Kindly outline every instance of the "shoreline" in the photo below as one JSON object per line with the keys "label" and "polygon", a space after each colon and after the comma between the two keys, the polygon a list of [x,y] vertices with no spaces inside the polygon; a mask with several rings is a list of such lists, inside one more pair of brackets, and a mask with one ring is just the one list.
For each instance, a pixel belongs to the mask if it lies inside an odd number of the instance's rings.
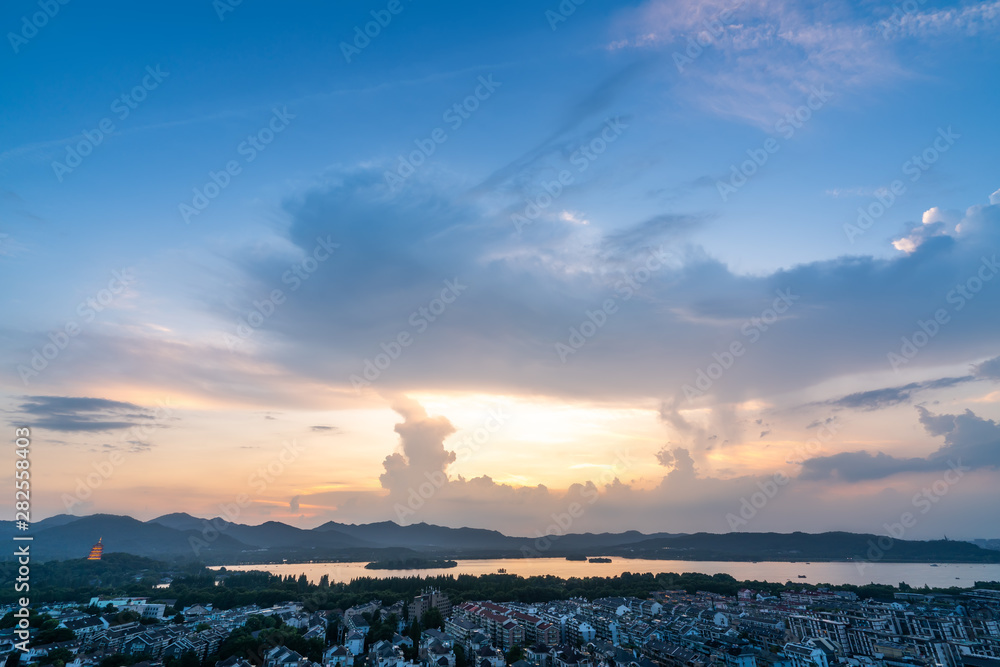
{"label": "shoreline", "polygon": [[[996,562],[949,560],[896,560],[888,558],[881,558],[877,560],[855,559],[812,559],[808,561],[775,559],[761,560],[727,558],[686,558],[680,557],[655,559],[650,558],[619,556],[609,556],[613,563],[616,559],[624,561],[679,561],[697,563],[792,564],[807,565],[817,563],[834,563],[853,564],[862,563],[869,566],[878,564],[923,565],[991,565],[1000,566],[1000,561]],[[222,567],[239,567],[255,565],[288,565],[307,564],[316,565],[328,563],[335,564],[364,564],[378,562],[373,560],[341,559],[312,559],[308,560],[292,559],[256,561],[206,565],[210,570]],[[565,556],[486,556],[480,557],[471,556],[448,558],[460,562],[467,562],[498,560],[529,561],[551,560],[570,562],[588,562],[582,561],[567,560]],[[425,569],[452,569],[456,566],[403,568],[396,571],[405,571]],[[384,571],[386,568],[366,568],[372,570]],[[599,565],[604,563],[589,563]]]}

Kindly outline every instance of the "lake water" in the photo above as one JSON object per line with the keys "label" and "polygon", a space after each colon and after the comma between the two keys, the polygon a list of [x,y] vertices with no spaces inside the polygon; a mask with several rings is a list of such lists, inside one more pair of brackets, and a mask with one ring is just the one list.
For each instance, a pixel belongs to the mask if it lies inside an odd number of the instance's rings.
{"label": "lake water", "polygon": [[727,573],[739,580],[756,580],[782,583],[789,581],[816,584],[848,584],[861,585],[871,583],[898,585],[901,581],[915,587],[973,586],[976,581],[1000,581],[1000,564],[929,564],[826,562],[821,563],[684,561],[612,558],[610,563],[592,563],[553,558],[515,559],[459,560],[457,567],[414,570],[366,570],[366,562],[334,563],[325,562],[242,565],[225,566],[230,570],[251,570],[266,571],[284,576],[305,574],[314,584],[325,574],[333,582],[346,582],[359,577],[389,577],[453,575],[464,574],[478,575],[496,573],[500,569],[519,576],[553,575],[564,578],[594,576],[609,577],[624,573],[696,572],[708,574]]}

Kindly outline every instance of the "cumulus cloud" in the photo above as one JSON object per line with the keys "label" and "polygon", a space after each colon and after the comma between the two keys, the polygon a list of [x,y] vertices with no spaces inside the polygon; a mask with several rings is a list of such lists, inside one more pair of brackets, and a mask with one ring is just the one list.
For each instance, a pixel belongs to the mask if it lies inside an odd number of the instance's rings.
{"label": "cumulus cloud", "polygon": [[457,430],[446,417],[429,417],[423,407],[408,398],[402,397],[395,400],[393,407],[405,420],[394,428],[400,439],[400,451],[387,456],[383,463],[385,471],[380,477],[381,486],[388,490],[391,497],[404,497],[421,485],[429,482],[433,485],[435,480],[441,480],[437,485],[443,483],[448,465],[456,460],[456,452],[444,450],[443,440]]}
{"label": "cumulus cloud", "polygon": [[923,213],[921,224],[911,225],[906,234],[893,240],[893,245],[896,249],[906,253],[912,253],[928,239],[953,233],[961,222],[963,217],[961,212],[933,207]]}
{"label": "cumulus cloud", "polygon": [[933,414],[923,407],[917,406],[920,420],[929,435],[944,436],[944,444],[926,457],[901,458],[880,452],[872,453],[865,451],[843,452],[828,456],[812,458],[803,462],[799,478],[803,480],[837,479],[848,482],[882,479],[903,473],[940,472],[959,465],[969,470],[1000,468],[1000,423],[979,417],[967,409],[962,415]]}
{"label": "cumulus cloud", "polygon": [[695,475],[694,461],[690,454],[689,450],[683,447],[675,447],[671,448],[669,444],[657,451],[656,458],[659,464],[670,469],[669,478],[688,478]]}

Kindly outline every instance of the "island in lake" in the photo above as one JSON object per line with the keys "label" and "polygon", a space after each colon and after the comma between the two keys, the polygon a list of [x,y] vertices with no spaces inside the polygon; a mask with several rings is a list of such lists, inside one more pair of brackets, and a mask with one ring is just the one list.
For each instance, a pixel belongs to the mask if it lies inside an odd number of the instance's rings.
{"label": "island in lake", "polygon": [[406,558],[408,559],[402,559],[378,561],[370,562],[365,565],[365,569],[378,570],[405,570],[428,569],[453,568],[458,566],[458,561],[442,559]]}
{"label": "island in lake", "polygon": [[589,563],[611,563],[613,559],[604,557],[597,557],[593,558],[589,558]]}

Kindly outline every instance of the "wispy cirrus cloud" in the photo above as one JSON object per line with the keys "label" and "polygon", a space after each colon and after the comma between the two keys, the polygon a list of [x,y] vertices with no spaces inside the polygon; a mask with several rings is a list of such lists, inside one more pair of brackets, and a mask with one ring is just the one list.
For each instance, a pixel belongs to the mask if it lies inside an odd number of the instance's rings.
{"label": "wispy cirrus cloud", "polygon": [[763,0],[710,0],[706,2],[689,2],[685,0],[652,0],[622,15],[618,30],[625,36],[610,45],[615,49],[659,50],[670,56],[673,88],[691,102],[718,115],[736,118],[764,127],[772,127],[779,118],[798,107],[814,89],[825,86],[837,95],[905,75],[887,40],[881,38],[870,17],[858,15],[852,8],[842,5],[767,2]]}

